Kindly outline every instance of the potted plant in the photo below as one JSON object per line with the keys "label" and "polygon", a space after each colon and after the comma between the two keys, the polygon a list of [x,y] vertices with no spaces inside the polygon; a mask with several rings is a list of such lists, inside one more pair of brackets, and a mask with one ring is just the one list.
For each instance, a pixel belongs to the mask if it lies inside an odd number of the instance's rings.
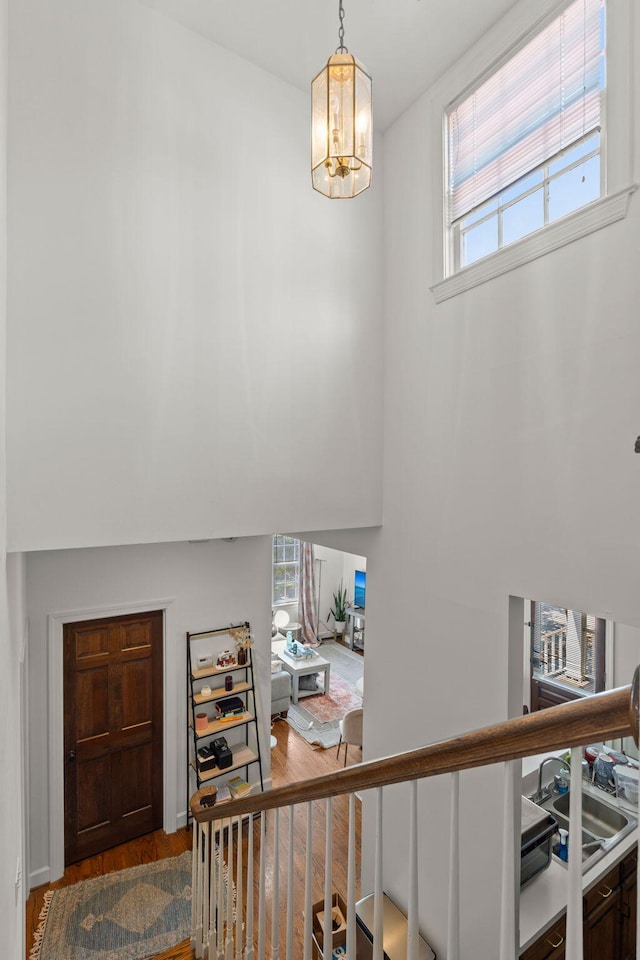
{"label": "potted plant", "polygon": [[332,605],[329,611],[329,615],[333,617],[337,634],[343,634],[346,620],[347,598],[347,590],[343,587],[342,580],[336,591],[334,591],[332,598]]}

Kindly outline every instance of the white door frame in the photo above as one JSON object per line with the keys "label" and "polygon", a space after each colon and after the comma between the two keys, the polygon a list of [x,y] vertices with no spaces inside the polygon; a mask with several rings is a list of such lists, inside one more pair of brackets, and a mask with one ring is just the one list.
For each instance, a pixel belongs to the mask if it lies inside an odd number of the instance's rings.
{"label": "white door frame", "polygon": [[47,638],[48,659],[49,793],[49,876],[47,880],[39,878],[39,882],[53,882],[64,874],[64,716],[63,693],[63,633],[65,624],[87,620],[142,613],[158,610],[163,611],[163,825],[166,833],[175,832],[177,818],[176,801],[169,788],[169,783],[175,781],[175,775],[169,780],[168,771],[175,773],[177,761],[176,731],[177,727],[176,708],[177,698],[174,690],[168,690],[168,679],[171,674],[167,670],[167,610],[175,598],[157,600],[56,613],[48,615]]}

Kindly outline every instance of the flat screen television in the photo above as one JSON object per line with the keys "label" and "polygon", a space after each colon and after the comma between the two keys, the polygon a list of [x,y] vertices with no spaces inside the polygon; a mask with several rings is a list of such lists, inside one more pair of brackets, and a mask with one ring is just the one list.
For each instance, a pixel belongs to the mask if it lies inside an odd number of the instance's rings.
{"label": "flat screen television", "polygon": [[357,570],[355,571],[354,592],[354,607],[359,608],[365,608],[366,579],[366,572]]}

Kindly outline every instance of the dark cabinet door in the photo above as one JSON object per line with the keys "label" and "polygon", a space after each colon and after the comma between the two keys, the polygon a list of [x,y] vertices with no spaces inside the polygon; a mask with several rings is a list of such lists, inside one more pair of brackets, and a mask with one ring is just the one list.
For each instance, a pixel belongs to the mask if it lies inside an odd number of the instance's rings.
{"label": "dark cabinet door", "polygon": [[590,890],[584,898],[584,960],[617,960],[620,956],[620,923],[621,889],[619,885],[620,871],[618,865]]}
{"label": "dark cabinet door", "polygon": [[635,960],[636,956],[637,892],[637,854],[633,852],[626,857],[621,866],[622,879],[621,894],[621,960]]}
{"label": "dark cabinet door", "polygon": [[522,954],[520,960],[565,960],[565,940],[566,918],[563,916],[533,944]]}

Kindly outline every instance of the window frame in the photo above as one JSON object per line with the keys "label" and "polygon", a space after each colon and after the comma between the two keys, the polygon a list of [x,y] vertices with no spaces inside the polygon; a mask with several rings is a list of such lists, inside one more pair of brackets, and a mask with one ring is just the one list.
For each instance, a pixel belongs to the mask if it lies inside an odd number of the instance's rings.
{"label": "window frame", "polygon": [[[301,541],[297,538],[284,535],[274,534],[272,542],[272,605],[274,608],[288,605],[298,604],[299,600],[300,566],[300,545]],[[275,600],[276,569],[283,566],[296,566],[295,580],[296,586],[296,594],[294,598],[287,597]],[[275,556],[276,547],[279,540],[284,541],[290,541],[297,544],[297,559],[291,560],[276,561]]]}
{"label": "window frame", "polygon": [[604,196],[469,265],[456,270],[452,255],[451,228],[448,223],[447,110],[493,72],[551,20],[570,4],[571,0],[547,0],[544,4],[521,3],[514,8],[453,67],[434,86],[430,100],[432,157],[432,185],[435,202],[433,222],[434,282],[430,288],[435,300],[439,303],[587,235],[627,215],[631,196],[638,187],[633,181],[632,146],[634,134],[632,103],[632,51],[631,0],[608,0],[605,10],[607,45],[607,84],[603,93],[600,156]]}

